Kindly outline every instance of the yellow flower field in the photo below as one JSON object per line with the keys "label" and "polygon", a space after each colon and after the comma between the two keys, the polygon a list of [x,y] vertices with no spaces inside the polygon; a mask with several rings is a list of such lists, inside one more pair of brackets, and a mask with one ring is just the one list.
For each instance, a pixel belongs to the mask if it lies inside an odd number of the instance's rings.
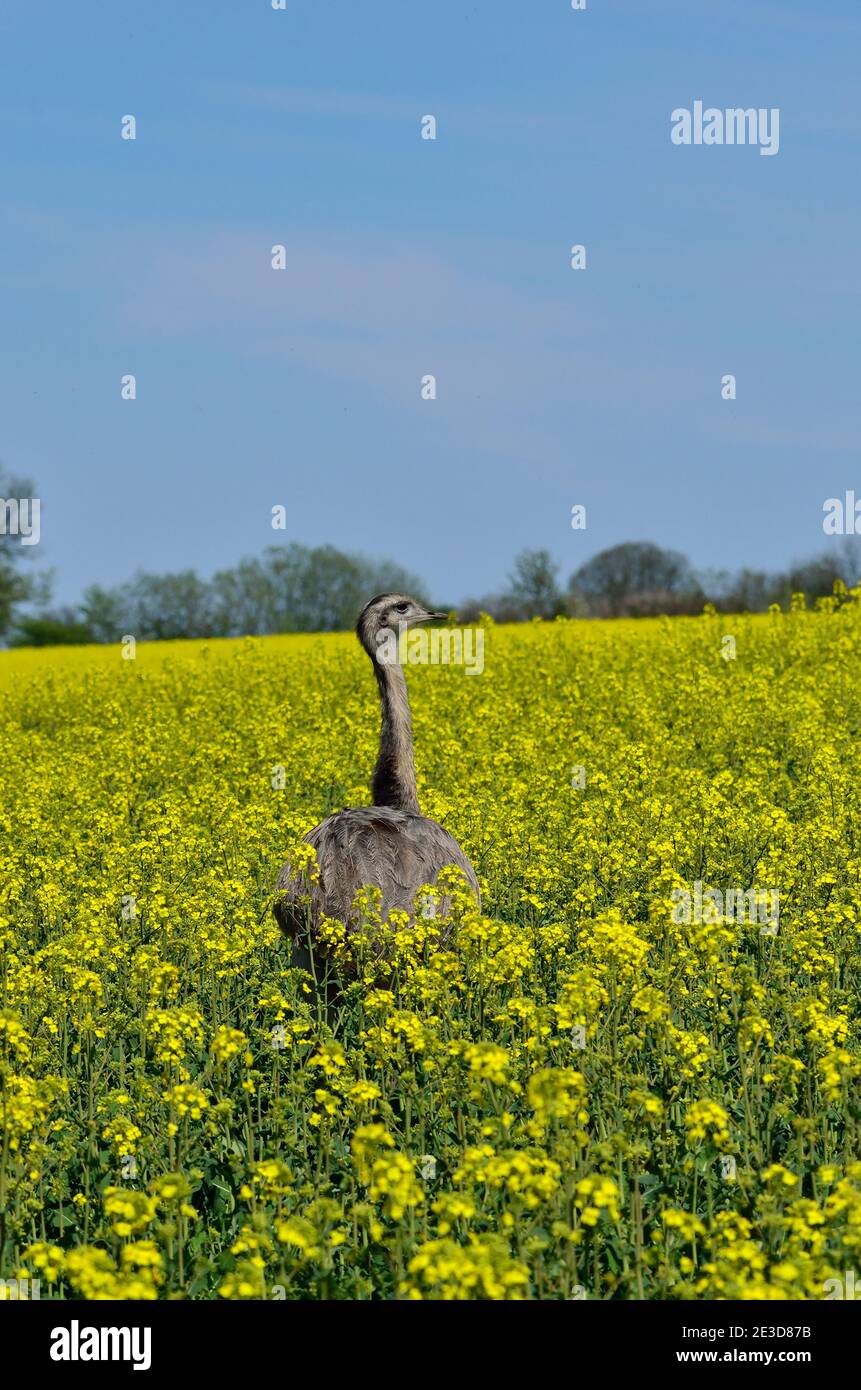
{"label": "yellow flower field", "polygon": [[[0,1277],[39,1278],[42,1298],[819,1299],[861,1261],[861,593],[757,617],[487,626],[483,675],[442,667],[409,668],[421,808],[458,837],[483,882],[483,916],[453,888],[454,932],[443,950],[434,939],[440,921],[390,922],[384,959],[356,940],[359,975],[328,1020],[271,917],[272,887],[289,849],[330,810],[367,802],[380,722],[372,669],[352,635],[143,646],[127,661],[118,647],[0,653],[0,718],[4,757],[0,813],[0,1105],[2,1109]],[[766,893],[779,895],[779,920],[755,915]],[[723,913],[733,889],[751,911]],[[712,904],[686,916],[680,902]]]}

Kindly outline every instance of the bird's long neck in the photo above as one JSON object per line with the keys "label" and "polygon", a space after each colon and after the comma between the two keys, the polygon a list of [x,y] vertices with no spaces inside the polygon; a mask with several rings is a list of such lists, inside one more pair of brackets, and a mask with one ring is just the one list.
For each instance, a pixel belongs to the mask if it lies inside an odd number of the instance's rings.
{"label": "bird's long neck", "polygon": [[413,751],[411,716],[404,671],[399,664],[382,664],[374,659],[374,668],[379,687],[382,712],[382,720],[379,753],[372,780],[373,805],[393,807],[416,814],[420,814]]}

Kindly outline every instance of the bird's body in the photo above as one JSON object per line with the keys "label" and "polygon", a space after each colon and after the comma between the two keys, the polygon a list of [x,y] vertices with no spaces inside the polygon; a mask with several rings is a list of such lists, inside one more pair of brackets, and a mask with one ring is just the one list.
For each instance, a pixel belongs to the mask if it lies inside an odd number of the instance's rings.
{"label": "bird's body", "polygon": [[[384,920],[394,908],[413,913],[415,895],[423,885],[434,884],[441,869],[452,864],[460,868],[477,898],[479,892],[474,870],[455,838],[438,823],[421,815],[385,806],[347,808],[325,819],[304,838],[316,851],[319,880],[312,887],[312,909],[315,918],[326,917],[348,923],[357,892],[366,884],[381,888],[381,915]],[[287,911],[294,921],[305,920],[300,900],[306,888],[287,864],[279,879],[281,920]]]}
{"label": "bird's body", "polygon": [[403,668],[390,657],[392,630],[441,617],[406,596],[390,593],[371,600],[360,616],[356,633],[372,661],[379,687],[382,713],[380,748],[373,779],[373,806],[344,809],[328,817],[304,837],[316,853],[317,876],[286,863],[277,883],[276,919],[298,949],[297,963],[304,963],[303,953],[314,941],[321,919],[334,917],[350,929],[355,896],[364,886],[378,887],[382,896],[380,909],[383,921],[394,908],[414,914],[416,895],[423,886],[435,883],[441,870],[451,864],[460,869],[478,902],[480,892],[473,867],[452,834],[420,813],[415,775],[410,712]]}

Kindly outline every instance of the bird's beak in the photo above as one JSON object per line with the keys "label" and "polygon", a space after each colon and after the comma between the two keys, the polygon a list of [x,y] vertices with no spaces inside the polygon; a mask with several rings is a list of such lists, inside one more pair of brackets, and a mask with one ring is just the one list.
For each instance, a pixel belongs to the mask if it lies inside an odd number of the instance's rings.
{"label": "bird's beak", "polygon": [[425,612],[422,616],[414,620],[419,623],[447,620],[449,616],[448,613],[438,612]]}

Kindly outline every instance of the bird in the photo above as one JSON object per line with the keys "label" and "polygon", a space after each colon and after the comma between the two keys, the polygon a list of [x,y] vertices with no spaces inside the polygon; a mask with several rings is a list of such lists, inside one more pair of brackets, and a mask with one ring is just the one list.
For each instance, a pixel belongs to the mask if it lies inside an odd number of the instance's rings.
{"label": "bird", "polygon": [[[360,611],[355,634],[373,664],[381,705],[381,727],[379,751],[372,779],[372,805],[345,808],[327,817],[303,838],[316,852],[318,876],[314,877],[287,860],[278,878],[274,906],[276,921],[293,944],[293,964],[314,973],[315,939],[322,918],[335,918],[350,930],[355,895],[361,888],[372,885],[381,891],[381,920],[394,909],[404,909],[414,919],[414,903],[420,887],[435,884],[441,869],[452,864],[460,869],[480,908],[480,892],[475,870],[454,836],[440,824],[422,815],[418,799],[410,708],[404,669],[394,656],[393,638],[405,629],[446,618],[447,614],[431,611],[416,599],[401,593],[384,593],[371,598]],[[443,913],[448,909],[445,897],[439,904]]]}

